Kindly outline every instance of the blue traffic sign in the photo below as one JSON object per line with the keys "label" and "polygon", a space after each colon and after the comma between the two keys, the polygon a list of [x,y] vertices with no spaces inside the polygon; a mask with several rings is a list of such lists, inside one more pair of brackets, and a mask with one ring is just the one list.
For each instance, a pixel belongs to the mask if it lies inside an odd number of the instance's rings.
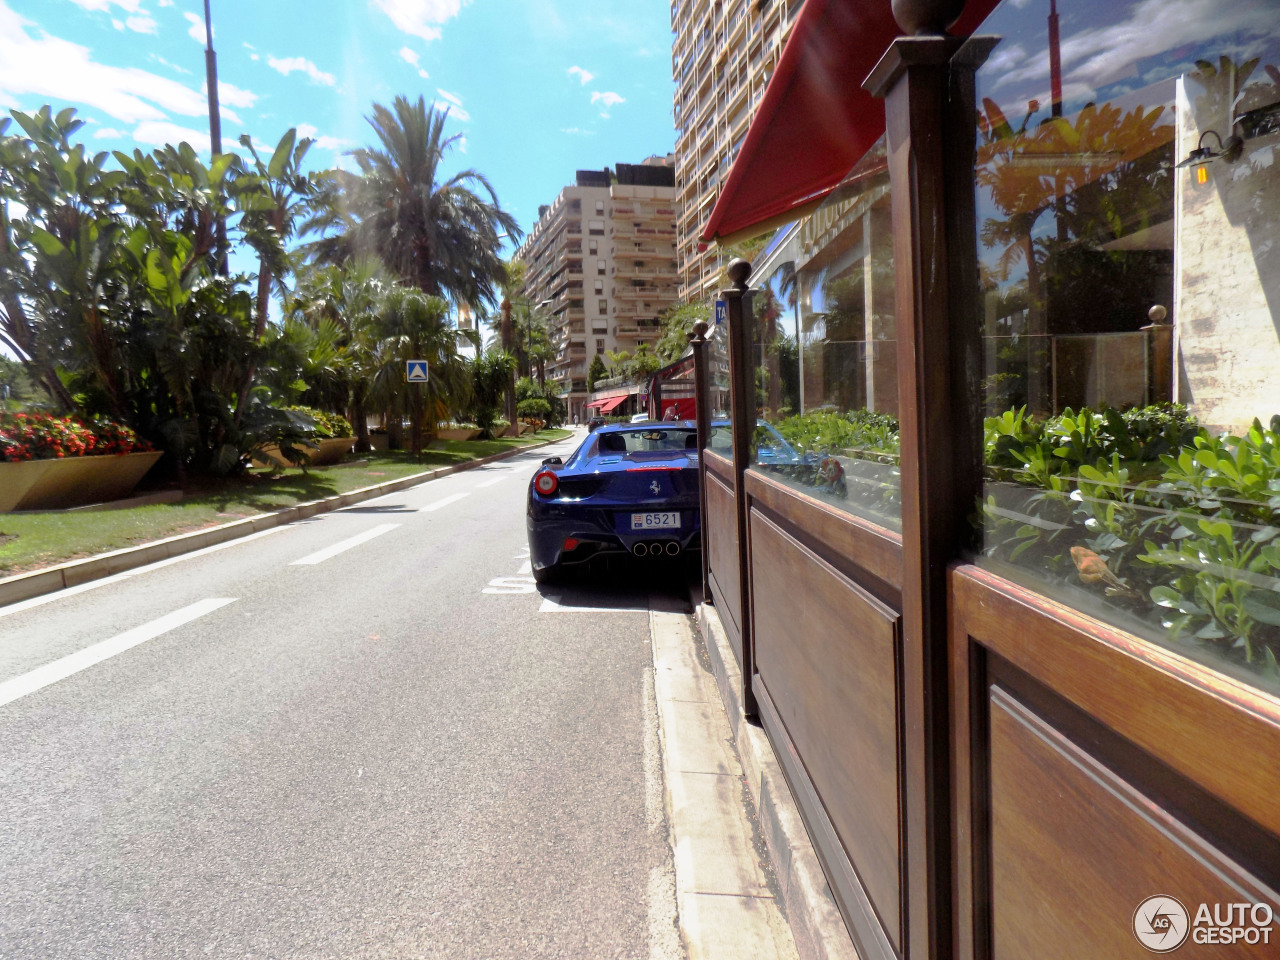
{"label": "blue traffic sign", "polygon": [[426,360],[410,360],[406,362],[406,381],[412,383],[424,383],[428,381],[428,364]]}
{"label": "blue traffic sign", "polygon": [[715,303],[715,325],[721,325],[727,324],[727,302],[723,300],[717,300]]}

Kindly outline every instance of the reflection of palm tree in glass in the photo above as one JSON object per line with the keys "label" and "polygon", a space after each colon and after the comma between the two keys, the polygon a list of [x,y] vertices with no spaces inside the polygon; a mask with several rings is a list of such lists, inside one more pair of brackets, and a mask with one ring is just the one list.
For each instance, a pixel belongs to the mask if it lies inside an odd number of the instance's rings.
{"label": "reflection of palm tree in glass", "polygon": [[[985,219],[978,234],[984,247],[998,251],[994,261],[983,266],[988,283],[1007,284],[1020,266],[1025,272],[1027,320],[1020,333],[1029,336],[1027,402],[1036,413],[1048,411],[1047,357],[1037,356],[1049,331],[1045,271],[1058,250],[1081,241],[1104,243],[1148,226],[1152,214],[1171,212],[1170,150],[1174,134],[1173,125],[1159,122],[1166,116],[1165,106],[1135,108],[1127,113],[1112,104],[1088,104],[1073,117],[1052,117],[1032,128],[1029,122],[1039,106],[1034,100],[1018,128],[1014,128],[998,105],[986,98],[979,116],[976,180],[1000,215]],[[1056,229],[1052,235],[1035,236],[1042,213],[1054,210]]]}

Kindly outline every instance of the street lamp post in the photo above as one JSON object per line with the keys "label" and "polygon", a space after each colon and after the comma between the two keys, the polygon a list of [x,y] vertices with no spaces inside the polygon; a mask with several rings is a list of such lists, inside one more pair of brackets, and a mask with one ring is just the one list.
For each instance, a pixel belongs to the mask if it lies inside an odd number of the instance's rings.
{"label": "street lamp post", "polygon": [[[206,31],[205,65],[210,134],[210,160],[222,153],[220,116],[216,56],[213,46],[213,34],[211,18],[210,0],[204,0],[204,11]],[[225,219],[219,215],[216,230],[217,253],[219,272],[224,276],[228,274],[227,251],[227,236]]]}

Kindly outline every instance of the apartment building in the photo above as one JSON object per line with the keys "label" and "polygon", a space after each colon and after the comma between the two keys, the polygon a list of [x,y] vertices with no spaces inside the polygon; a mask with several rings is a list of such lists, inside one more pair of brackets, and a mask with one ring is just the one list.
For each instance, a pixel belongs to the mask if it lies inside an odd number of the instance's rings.
{"label": "apartment building", "polygon": [[677,86],[674,102],[676,193],[680,217],[677,224],[677,256],[680,276],[679,293],[682,300],[699,299],[710,291],[720,267],[721,252],[713,247],[699,252],[698,234],[716,202],[722,184],[738,152],[803,0],[673,0],[671,7],[673,76]]}
{"label": "apartment building", "polygon": [[639,164],[617,164],[615,170],[577,170],[574,184],[563,189],[553,203],[540,208],[538,220],[515,255],[527,265],[525,280],[517,296],[533,305],[543,304],[552,317],[549,333],[557,352],[547,371],[572,415],[582,416],[587,394],[586,374],[592,355],[621,350],[633,353],[640,344],[653,344],[661,335],[661,315],[678,301],[675,245],[676,217],[673,157],[653,156]]}

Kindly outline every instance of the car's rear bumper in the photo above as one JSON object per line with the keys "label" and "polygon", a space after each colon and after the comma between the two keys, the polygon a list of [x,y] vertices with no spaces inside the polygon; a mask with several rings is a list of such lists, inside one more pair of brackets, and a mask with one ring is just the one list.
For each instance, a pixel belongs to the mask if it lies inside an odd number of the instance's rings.
{"label": "car's rear bumper", "polygon": [[[551,567],[584,563],[601,555],[633,553],[636,544],[658,542],[679,544],[679,553],[701,548],[700,519],[698,509],[681,508],[681,525],[679,529],[661,529],[631,532],[619,528],[614,509],[594,509],[578,514],[531,509],[527,521],[531,563],[534,569],[540,571]],[[564,550],[565,540],[576,540],[579,544],[572,550]]]}

